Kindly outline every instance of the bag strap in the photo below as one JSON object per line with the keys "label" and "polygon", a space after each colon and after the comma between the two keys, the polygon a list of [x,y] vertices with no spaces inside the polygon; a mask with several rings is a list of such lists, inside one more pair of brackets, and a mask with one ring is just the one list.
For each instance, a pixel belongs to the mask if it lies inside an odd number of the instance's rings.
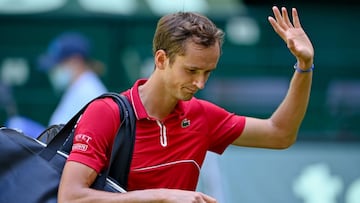
{"label": "bag strap", "polygon": [[73,138],[73,130],[78,120],[89,104],[94,101],[101,98],[110,97],[118,104],[121,122],[113,145],[109,167],[100,174],[94,183],[92,187],[96,189],[102,189],[104,186],[108,175],[118,182],[125,190],[127,186],[127,179],[130,167],[135,139],[136,118],[132,106],[126,97],[117,93],[109,92],[97,97],[89,102],[76,114],[69,120],[59,132],[48,144],[40,154],[45,160],[50,160],[55,156],[58,150],[61,150],[69,153],[71,150]]}
{"label": "bag strap", "polygon": [[123,103],[121,103],[121,109],[126,109],[124,117],[126,118],[120,128],[117,136],[113,146],[112,154],[110,162],[110,166],[108,172],[110,177],[116,180],[123,188],[127,188],[128,179],[134,146],[135,140],[136,123],[136,119],[134,111],[131,105],[126,97],[122,95],[116,95],[120,99],[122,99]]}
{"label": "bag strap", "polygon": [[116,102],[118,102],[119,108],[124,110],[120,116],[121,118],[121,124],[116,137],[113,145],[112,152],[109,164],[109,167],[101,172],[91,187],[97,189],[102,189],[104,186],[107,178],[109,177],[123,188],[126,190],[127,189],[128,175],[129,174],[132,157],[135,140],[136,118],[132,106],[126,97],[122,95],[110,93],[112,97],[113,96],[117,98]]}

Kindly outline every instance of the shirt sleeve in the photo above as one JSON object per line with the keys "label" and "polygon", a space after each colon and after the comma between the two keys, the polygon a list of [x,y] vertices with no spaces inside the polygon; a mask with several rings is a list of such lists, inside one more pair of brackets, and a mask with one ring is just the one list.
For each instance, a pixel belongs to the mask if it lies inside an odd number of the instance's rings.
{"label": "shirt sleeve", "polygon": [[67,161],[74,161],[79,162],[93,168],[96,172],[100,173],[103,169],[107,167],[111,154],[112,146],[120,124],[120,116],[118,106],[111,98],[97,99],[89,105],[79,120],[75,130],[72,150]]}
{"label": "shirt sleeve", "polygon": [[236,115],[236,114],[229,112],[223,108],[211,103],[206,101],[202,101],[202,106],[203,104],[205,110],[204,113],[206,115],[207,121],[209,125],[208,130],[209,128],[209,150],[219,154],[222,154],[229,145],[236,139],[240,136],[244,129],[245,125],[245,116]]}

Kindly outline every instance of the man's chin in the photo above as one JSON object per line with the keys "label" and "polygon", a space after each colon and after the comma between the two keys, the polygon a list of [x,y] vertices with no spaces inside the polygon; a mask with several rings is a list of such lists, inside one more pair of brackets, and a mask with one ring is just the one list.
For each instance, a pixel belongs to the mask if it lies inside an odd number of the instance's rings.
{"label": "man's chin", "polygon": [[181,100],[186,101],[187,101],[191,100],[194,95],[192,94],[186,94],[188,95],[184,95]]}

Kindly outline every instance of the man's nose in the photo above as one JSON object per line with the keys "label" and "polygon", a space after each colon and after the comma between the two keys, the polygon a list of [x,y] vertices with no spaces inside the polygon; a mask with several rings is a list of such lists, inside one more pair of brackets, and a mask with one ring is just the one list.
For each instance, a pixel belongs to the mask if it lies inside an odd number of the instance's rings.
{"label": "man's nose", "polygon": [[207,80],[203,77],[199,77],[195,80],[194,81],[194,85],[199,89],[204,89],[206,81]]}

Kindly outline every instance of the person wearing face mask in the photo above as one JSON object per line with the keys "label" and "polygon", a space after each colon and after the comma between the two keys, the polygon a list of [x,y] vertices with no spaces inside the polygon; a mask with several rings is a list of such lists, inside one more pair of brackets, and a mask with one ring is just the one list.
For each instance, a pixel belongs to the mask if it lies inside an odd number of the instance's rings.
{"label": "person wearing face mask", "polygon": [[88,102],[92,99],[107,91],[107,89],[99,77],[99,74],[102,69],[102,63],[91,58],[91,44],[88,38],[78,32],[63,32],[50,43],[46,53],[39,56],[38,63],[40,69],[47,71],[50,82],[54,88],[55,92],[62,95],[57,107],[51,116],[48,125],[65,123]]}

